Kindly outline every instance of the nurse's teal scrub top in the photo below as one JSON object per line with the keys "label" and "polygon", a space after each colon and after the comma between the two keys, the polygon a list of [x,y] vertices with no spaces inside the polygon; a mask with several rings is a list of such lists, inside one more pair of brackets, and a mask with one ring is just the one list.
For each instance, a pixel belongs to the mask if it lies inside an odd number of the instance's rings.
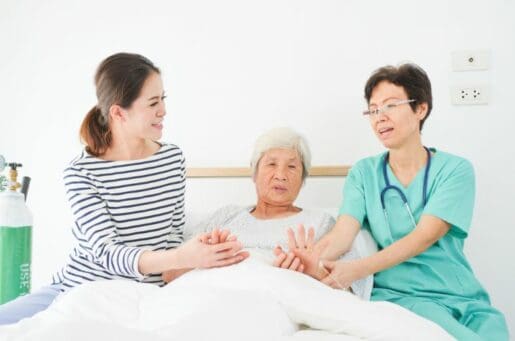
{"label": "nurse's teal scrub top", "polygon": [[[471,223],[475,192],[474,172],[471,164],[465,159],[440,151],[432,150],[431,166],[428,178],[427,197],[427,205],[423,206],[423,184],[425,167],[421,169],[409,186],[405,187],[399,182],[388,165],[387,170],[389,182],[403,190],[417,224],[422,214],[435,216],[451,224],[451,230],[426,251],[398,265],[375,274],[372,300],[396,301],[403,297],[415,297],[435,300],[447,306],[452,305],[455,300],[481,300],[489,303],[488,295],[476,278],[463,252],[463,245]],[[398,193],[394,190],[387,191],[385,197],[385,205],[388,215],[389,229],[381,205],[380,194],[385,186],[382,167],[386,153],[359,161],[351,170],[346,180],[343,193],[343,201],[339,214],[346,214],[352,216],[361,223],[362,228],[368,229],[378,244],[379,249],[383,249],[411,232],[413,228],[409,215]]]}

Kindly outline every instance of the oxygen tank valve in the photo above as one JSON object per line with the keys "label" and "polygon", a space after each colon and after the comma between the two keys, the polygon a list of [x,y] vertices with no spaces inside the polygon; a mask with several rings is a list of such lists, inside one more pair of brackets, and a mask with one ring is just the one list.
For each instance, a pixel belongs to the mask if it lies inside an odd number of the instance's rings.
{"label": "oxygen tank valve", "polygon": [[22,167],[22,164],[14,162],[12,162],[7,164],[10,168],[9,173],[10,180],[9,189],[12,191],[16,191],[19,187],[20,189],[21,185],[17,180],[18,173],[17,170],[18,167]]}

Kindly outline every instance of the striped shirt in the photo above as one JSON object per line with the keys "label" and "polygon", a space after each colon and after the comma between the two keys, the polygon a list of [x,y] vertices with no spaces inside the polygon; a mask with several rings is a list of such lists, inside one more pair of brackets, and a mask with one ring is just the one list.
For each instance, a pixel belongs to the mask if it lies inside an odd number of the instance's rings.
{"label": "striped shirt", "polygon": [[53,284],[60,284],[61,289],[65,290],[85,282],[103,279],[131,279],[136,281],[162,285],[161,274],[142,275],[138,269],[139,256],[146,250],[165,250],[176,247],[183,242],[183,229],[185,221],[184,199],[185,195],[185,160],[182,152],[177,146],[163,143],[156,153],[146,159],[123,161],[108,161],[93,157],[84,151],[64,170],[64,179],[67,199],[70,203],[74,218],[73,233],[77,243],[70,254],[68,263],[53,276]]}

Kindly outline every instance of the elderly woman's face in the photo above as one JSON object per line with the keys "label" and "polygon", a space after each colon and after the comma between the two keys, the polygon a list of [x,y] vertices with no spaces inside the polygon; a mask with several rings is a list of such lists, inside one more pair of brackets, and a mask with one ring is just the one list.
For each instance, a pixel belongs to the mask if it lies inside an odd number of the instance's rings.
{"label": "elderly woman's face", "polygon": [[291,149],[275,148],[267,151],[261,158],[258,164],[254,179],[258,196],[258,200],[267,202],[267,204],[280,206],[291,205],[297,197],[302,184],[302,180],[303,166],[299,155],[297,151]]}

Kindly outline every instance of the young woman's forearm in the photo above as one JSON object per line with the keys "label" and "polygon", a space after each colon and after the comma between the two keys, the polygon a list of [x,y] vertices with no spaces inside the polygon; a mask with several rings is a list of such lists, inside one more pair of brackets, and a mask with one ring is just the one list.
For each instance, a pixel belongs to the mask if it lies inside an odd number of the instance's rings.
{"label": "young woman's forearm", "polygon": [[177,249],[172,249],[164,251],[144,251],[139,258],[138,265],[140,273],[144,274],[157,273],[161,273],[168,270],[175,269],[180,269],[184,267],[178,254]]}

